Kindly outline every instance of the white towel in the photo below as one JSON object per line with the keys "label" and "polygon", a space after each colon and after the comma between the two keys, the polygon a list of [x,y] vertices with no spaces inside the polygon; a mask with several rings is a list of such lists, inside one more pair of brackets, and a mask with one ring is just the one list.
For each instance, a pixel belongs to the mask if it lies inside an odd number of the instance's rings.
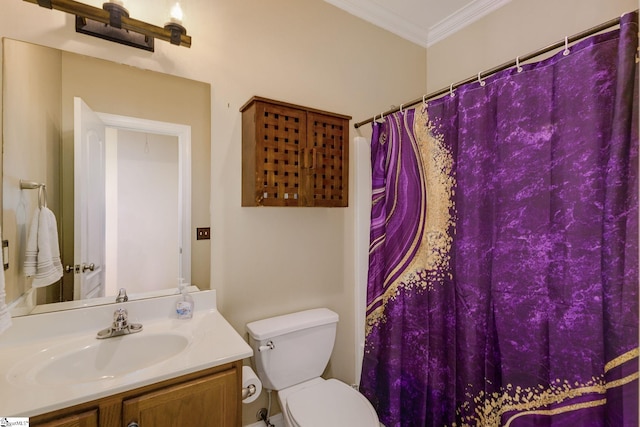
{"label": "white towel", "polygon": [[12,325],[10,313],[6,304],[5,281],[3,265],[2,250],[0,250],[0,314],[0,334]]}
{"label": "white towel", "polygon": [[32,287],[42,287],[47,286],[56,282],[62,277],[63,271],[60,256],[56,218],[52,211],[45,206],[35,210],[29,232],[24,263],[25,273],[26,277],[33,277]]}

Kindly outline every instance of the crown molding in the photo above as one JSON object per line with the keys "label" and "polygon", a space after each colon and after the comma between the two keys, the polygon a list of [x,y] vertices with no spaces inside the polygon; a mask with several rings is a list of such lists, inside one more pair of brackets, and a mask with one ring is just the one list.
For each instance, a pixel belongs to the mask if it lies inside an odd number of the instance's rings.
{"label": "crown molding", "polygon": [[510,2],[512,0],[475,0],[428,28],[408,22],[407,19],[373,2],[362,0],[324,0],[327,2],[347,12],[410,41],[426,48],[438,42]]}
{"label": "crown molding", "polygon": [[476,0],[430,27],[428,32],[426,48],[442,40],[483,17],[505,5],[512,0]]}
{"label": "crown molding", "polygon": [[324,0],[327,2],[349,13],[373,24],[397,35],[407,40],[427,48],[428,31],[424,28],[409,22],[404,18],[387,9],[372,2],[368,2],[345,0]]}

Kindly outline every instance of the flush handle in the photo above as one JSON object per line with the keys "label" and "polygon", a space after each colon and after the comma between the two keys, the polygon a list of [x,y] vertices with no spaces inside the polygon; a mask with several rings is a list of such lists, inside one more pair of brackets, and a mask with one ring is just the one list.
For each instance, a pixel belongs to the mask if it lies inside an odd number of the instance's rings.
{"label": "flush handle", "polygon": [[259,352],[262,352],[267,350],[271,350],[275,348],[275,344],[271,341],[268,341],[266,345],[261,346],[258,348]]}

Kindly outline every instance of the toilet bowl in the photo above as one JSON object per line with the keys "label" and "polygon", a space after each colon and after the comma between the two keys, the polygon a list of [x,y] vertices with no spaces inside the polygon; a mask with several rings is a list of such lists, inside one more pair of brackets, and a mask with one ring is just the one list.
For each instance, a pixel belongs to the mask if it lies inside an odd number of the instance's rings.
{"label": "toilet bowl", "polygon": [[341,381],[334,379],[325,380],[321,378],[317,378],[304,383],[278,392],[278,397],[283,413],[286,427],[304,427],[337,426],[364,427],[379,426],[378,417],[370,402],[360,393]]}
{"label": "toilet bowl", "polygon": [[266,389],[277,391],[286,427],[313,427],[317,426],[348,427],[379,427],[379,423],[377,415],[371,403],[358,391],[337,379],[323,379],[321,375],[326,367],[334,346],[338,317],[337,313],[325,308],[319,308],[265,319],[247,324],[250,344],[254,351],[254,358],[257,374]]}

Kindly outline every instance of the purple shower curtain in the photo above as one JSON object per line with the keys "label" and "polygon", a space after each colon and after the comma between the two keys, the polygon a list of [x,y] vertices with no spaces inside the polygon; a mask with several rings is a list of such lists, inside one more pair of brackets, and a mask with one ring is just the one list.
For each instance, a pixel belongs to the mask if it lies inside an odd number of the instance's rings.
{"label": "purple shower curtain", "polygon": [[366,341],[361,386],[386,426],[638,426],[638,181],[637,12],[623,16],[620,29],[591,37],[542,62],[526,65],[521,72],[513,68],[462,88],[423,107],[394,114],[373,125],[372,148],[373,191]]}

